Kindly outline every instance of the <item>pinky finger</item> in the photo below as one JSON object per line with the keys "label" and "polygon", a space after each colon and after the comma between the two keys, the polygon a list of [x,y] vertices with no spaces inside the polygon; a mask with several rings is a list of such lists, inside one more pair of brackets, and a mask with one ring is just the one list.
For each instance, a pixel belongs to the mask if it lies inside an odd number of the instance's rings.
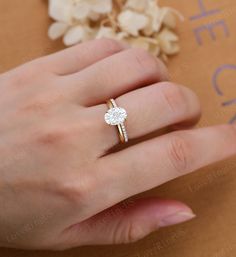
{"label": "pinky finger", "polygon": [[195,216],[190,208],[183,203],[171,200],[165,200],[154,198],[147,199],[140,199],[135,201],[123,202],[102,212],[83,222],[75,225],[64,231],[63,235],[66,241],[66,247],[74,247],[84,245],[97,245],[110,244],[131,243],[143,238],[149,234],[159,229],[159,228],[181,223],[193,219]]}
{"label": "pinky finger", "polygon": [[[100,159],[100,166],[97,172],[100,176],[96,175],[98,184],[99,192],[95,192],[97,197],[99,194],[105,206],[111,206],[127,198],[160,185],[176,178],[187,174],[213,163],[221,161],[236,154],[236,127],[229,125],[218,126],[182,131],[178,131],[153,139],[143,142],[120,151],[106,156]],[[108,189],[112,189],[112,197],[106,193]]]}

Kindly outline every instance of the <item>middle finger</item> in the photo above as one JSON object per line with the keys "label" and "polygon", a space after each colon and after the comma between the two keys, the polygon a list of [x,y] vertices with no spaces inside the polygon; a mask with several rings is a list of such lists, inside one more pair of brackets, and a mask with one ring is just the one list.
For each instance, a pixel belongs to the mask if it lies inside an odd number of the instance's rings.
{"label": "middle finger", "polygon": [[67,90],[73,100],[84,106],[90,106],[103,103],[110,98],[114,98],[120,95],[138,88],[157,82],[168,80],[168,73],[166,68],[162,62],[145,51],[141,49],[130,49],[111,56],[94,64],[80,72],[61,78],[61,82]]}

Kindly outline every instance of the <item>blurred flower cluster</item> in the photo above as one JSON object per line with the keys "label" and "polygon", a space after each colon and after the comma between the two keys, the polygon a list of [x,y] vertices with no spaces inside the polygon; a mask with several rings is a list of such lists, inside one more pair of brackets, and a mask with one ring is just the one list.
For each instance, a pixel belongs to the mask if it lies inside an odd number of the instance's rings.
{"label": "blurred flower cluster", "polygon": [[158,56],[167,61],[169,55],[173,55],[179,52],[179,39],[174,30],[176,27],[177,18],[183,18],[177,11],[169,7],[160,7],[157,0],[49,0],[49,15],[56,21],[50,26],[48,34],[50,38],[54,40],[63,37],[63,41],[66,46],[72,45],[92,39],[96,39],[105,37],[114,39],[121,40],[133,46],[143,48],[156,56]]}

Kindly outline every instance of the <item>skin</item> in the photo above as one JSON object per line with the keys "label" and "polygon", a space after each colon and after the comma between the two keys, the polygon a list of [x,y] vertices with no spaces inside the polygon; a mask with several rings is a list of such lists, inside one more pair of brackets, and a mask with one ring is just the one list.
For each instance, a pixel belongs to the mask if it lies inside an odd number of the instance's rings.
{"label": "skin", "polygon": [[[168,72],[162,62],[141,49],[130,49],[126,46],[113,40],[103,39],[81,44],[58,53],[43,57],[0,75],[0,107],[1,111],[0,128],[0,242],[1,246],[30,249],[44,249],[61,250],[82,245],[127,243],[139,240],[159,228],[187,221],[195,217],[191,209],[181,202],[156,198],[136,199],[130,197],[160,185],[173,179],[189,173],[209,164],[220,161],[236,154],[236,128],[232,125],[221,125],[207,128],[193,129],[201,114],[198,98],[192,91],[185,87],[168,81]],[[119,143],[116,127],[108,126],[104,121],[104,115],[107,110],[106,99],[115,98],[119,106],[124,107],[129,114],[126,126],[131,140],[173,125],[176,130],[125,148],[117,152],[107,152]]]}

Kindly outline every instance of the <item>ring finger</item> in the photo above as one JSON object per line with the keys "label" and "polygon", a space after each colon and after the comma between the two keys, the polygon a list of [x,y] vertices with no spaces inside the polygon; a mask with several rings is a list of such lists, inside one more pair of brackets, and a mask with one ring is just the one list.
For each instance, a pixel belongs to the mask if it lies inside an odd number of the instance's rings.
{"label": "ring finger", "polygon": [[[185,123],[183,124],[191,125],[195,124],[198,120],[200,116],[200,105],[197,96],[188,88],[168,82],[159,82],[161,83],[154,84],[144,88],[141,88],[123,95],[117,98],[116,101],[118,105],[125,108],[128,114],[128,118],[126,122],[126,128],[129,138],[132,139],[140,137],[171,125]],[[104,104],[88,108],[93,112],[94,121],[99,132],[102,151],[106,151],[119,142],[119,138],[117,134],[117,128],[109,126],[104,122],[104,114],[107,109],[107,105]]]}

